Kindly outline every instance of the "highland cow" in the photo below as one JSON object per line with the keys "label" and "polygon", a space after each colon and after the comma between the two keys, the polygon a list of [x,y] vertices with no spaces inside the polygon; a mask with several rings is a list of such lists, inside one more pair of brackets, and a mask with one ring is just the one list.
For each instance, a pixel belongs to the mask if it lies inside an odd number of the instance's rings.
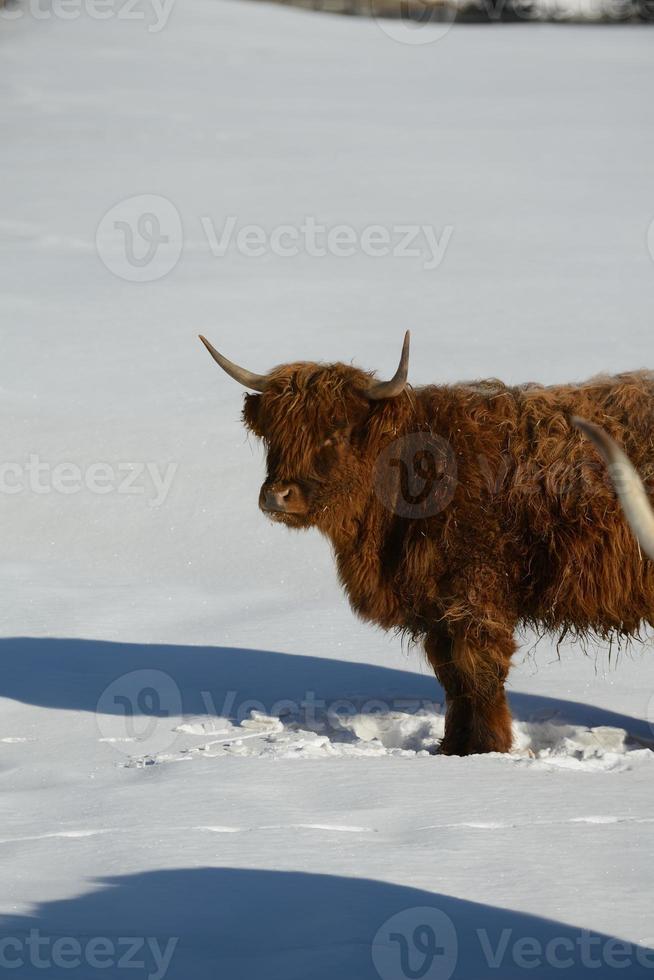
{"label": "highland cow", "polygon": [[637,635],[642,625],[654,623],[654,564],[643,559],[599,457],[572,422],[573,415],[597,423],[622,444],[648,483],[654,475],[654,375],[643,372],[596,378],[580,385],[514,387],[495,381],[413,388],[408,385],[409,335],[407,331],[399,367],[389,382],[347,364],[290,363],[261,376],[237,366],[200,338],[222,369],[252,392],[245,396],[243,419],[248,429],[263,440],[267,451],[267,475],[259,496],[259,507],[272,519],[291,528],[317,527],[333,545],[339,578],[357,615],[386,629],[395,629],[424,644],[426,655],[445,691],[447,706],[442,753],[457,755],[511,750],[511,717],[504,689],[520,626],[585,638],[627,638]]}

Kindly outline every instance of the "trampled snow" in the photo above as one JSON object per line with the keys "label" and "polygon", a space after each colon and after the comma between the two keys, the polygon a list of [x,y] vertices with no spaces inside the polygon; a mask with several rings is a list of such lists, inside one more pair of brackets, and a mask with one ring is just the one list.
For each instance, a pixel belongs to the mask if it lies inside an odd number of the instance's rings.
{"label": "trampled snow", "polygon": [[[242,392],[214,366],[195,336],[200,332],[254,371],[291,359],[351,360],[386,374],[395,367],[404,329],[413,329],[412,383],[482,377],[553,382],[653,364],[654,242],[652,56],[648,29],[455,25],[430,43],[398,44],[378,23],[225,0],[178,0],[166,22],[128,17],[118,4],[109,18],[45,16],[12,6],[0,21],[3,210],[0,216],[1,408],[3,425],[0,682],[0,957],[14,977],[163,977],[175,980],[480,978],[654,976],[652,893],[654,874],[654,658],[649,642],[619,653],[526,636],[509,683],[517,736],[513,755],[455,759],[435,755],[443,727],[443,696],[418,652],[354,619],[337,585],[328,546],[317,534],[295,535],[266,522],[256,509],[263,457],[239,424]],[[354,255],[320,251],[307,230],[312,224],[354,235]],[[169,237],[153,265],[145,260],[155,232]],[[374,254],[374,225],[389,237],[388,255]],[[126,264],[128,229],[145,241]],[[402,254],[402,227],[423,230]],[[129,225],[140,212],[161,222]],[[300,227],[296,255],[283,251]]]}

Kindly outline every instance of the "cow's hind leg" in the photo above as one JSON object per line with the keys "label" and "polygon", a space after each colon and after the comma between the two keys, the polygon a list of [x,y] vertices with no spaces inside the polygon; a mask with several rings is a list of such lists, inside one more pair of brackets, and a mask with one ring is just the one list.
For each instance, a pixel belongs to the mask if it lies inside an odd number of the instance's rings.
{"label": "cow's hind leg", "polygon": [[494,624],[493,629],[485,628],[456,632],[451,636],[438,632],[428,634],[425,646],[428,658],[447,695],[445,734],[440,750],[442,754],[455,755],[510,751],[512,744],[511,717],[505,694],[504,687],[515,645],[512,628],[503,629]]}

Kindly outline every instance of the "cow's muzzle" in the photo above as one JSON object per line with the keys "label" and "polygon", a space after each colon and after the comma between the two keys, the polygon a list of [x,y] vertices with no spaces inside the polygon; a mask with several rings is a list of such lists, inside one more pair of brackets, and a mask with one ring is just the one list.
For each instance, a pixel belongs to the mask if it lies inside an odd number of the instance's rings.
{"label": "cow's muzzle", "polygon": [[261,489],[259,500],[259,505],[262,511],[272,514],[305,514],[307,510],[307,505],[304,494],[299,486],[294,483],[274,483],[272,484],[264,484]]}

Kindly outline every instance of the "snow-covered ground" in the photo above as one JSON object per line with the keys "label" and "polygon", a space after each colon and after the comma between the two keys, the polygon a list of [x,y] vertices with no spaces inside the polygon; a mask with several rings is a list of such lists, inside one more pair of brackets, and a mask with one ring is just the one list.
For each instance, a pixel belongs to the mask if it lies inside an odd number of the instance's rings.
{"label": "snow-covered ground", "polygon": [[[350,359],[387,373],[396,363],[403,330],[413,328],[412,383],[488,376],[547,382],[654,364],[652,160],[654,156],[651,32],[634,28],[459,27],[401,44],[379,23],[222,0],[180,0],[170,11],[135,20],[118,4],[110,18],[46,16],[11,6],[0,20],[2,208],[0,222],[2,483],[0,691],[0,973],[20,977],[164,977],[175,980],[480,978],[654,976],[652,888],[654,877],[654,657],[649,643],[624,653],[563,647],[527,636],[510,683],[517,733],[514,756],[458,759],[430,755],[442,732],[442,694],[417,653],[355,620],[337,586],[327,545],[316,534],[294,535],[267,523],[256,508],[263,459],[238,422],[242,392],[213,365],[195,337],[198,331],[256,371],[291,358]],[[312,224],[349,227],[355,254],[343,256],[333,239],[324,256],[306,229]],[[373,255],[369,227],[381,225],[395,254]],[[414,255],[399,255],[398,228],[415,225]],[[220,239],[230,217],[233,239],[221,250]],[[252,244],[236,235],[256,225]],[[278,254],[293,238],[297,255]]]}

